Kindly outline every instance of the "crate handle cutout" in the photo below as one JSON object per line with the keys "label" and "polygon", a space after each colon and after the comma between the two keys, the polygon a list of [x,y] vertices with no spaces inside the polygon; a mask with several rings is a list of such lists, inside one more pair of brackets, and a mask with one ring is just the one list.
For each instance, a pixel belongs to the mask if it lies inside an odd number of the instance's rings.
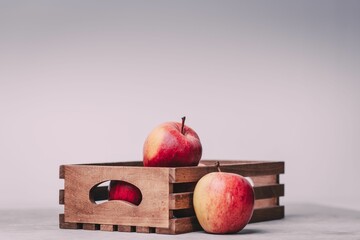
{"label": "crate handle cutout", "polygon": [[[149,227],[168,228],[170,220],[169,201],[169,193],[170,189],[169,178],[169,168],[143,168],[136,166],[118,166],[96,165],[66,165],[63,167],[64,185],[64,221],[70,223],[79,223],[121,225],[143,227]],[[137,206],[124,201],[107,201],[107,187],[100,184],[111,180],[116,180],[129,182],[139,188],[142,194],[142,199],[141,204]],[[98,198],[96,192],[100,192],[105,202],[98,204],[94,203]]]}
{"label": "crate handle cutout", "polygon": [[[126,181],[120,180],[108,180],[97,184],[92,187],[89,192],[89,198],[92,203],[97,204],[101,204],[107,202],[119,201],[135,206],[139,206],[142,201],[142,195],[141,191],[138,187],[133,184]],[[110,188],[115,189],[110,193]]]}

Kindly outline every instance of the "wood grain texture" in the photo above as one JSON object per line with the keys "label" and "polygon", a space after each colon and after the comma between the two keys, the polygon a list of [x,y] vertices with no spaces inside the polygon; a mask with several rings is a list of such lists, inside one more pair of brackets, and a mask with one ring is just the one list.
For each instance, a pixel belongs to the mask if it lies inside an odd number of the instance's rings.
{"label": "wood grain texture", "polygon": [[100,224],[99,224],[83,223],[83,229],[86,230],[100,230]]}
{"label": "wood grain texture", "polygon": [[265,208],[279,205],[277,203],[277,198],[267,198],[265,199],[259,199],[255,200],[254,209]]}
{"label": "wood grain texture", "polygon": [[132,226],[118,225],[118,230],[116,231],[123,232],[134,232],[136,231],[136,227]]}
{"label": "wood grain texture", "polygon": [[[125,225],[151,227],[169,227],[169,182],[168,180],[169,172],[168,168],[148,168],[113,166],[66,165],[64,166],[65,178],[65,194],[64,199],[66,203],[64,206],[65,212],[65,222],[95,223],[100,224]],[[96,185],[109,180],[121,180],[129,182],[135,185],[141,190],[143,197],[142,203],[138,206],[121,201],[109,201],[99,204],[95,204],[90,197],[90,190]]]}
{"label": "wood grain texture", "polygon": [[71,223],[65,222],[64,214],[59,214],[59,228],[62,229],[82,229],[82,224],[78,223]]}
{"label": "wood grain texture", "polygon": [[[239,174],[243,176],[251,176],[274,175],[284,173],[284,162],[260,162],[240,163],[235,162],[231,164],[229,163],[220,166],[221,171]],[[191,182],[197,182],[200,178],[208,173],[219,171],[215,166],[197,166],[194,167],[170,168],[170,182],[174,183]]]}
{"label": "wood grain texture", "polygon": [[278,183],[278,180],[277,175],[264,175],[260,176],[252,176],[250,177],[254,184],[254,186],[260,186],[276,184]]}
{"label": "wood grain texture", "polygon": [[141,161],[127,161],[123,162],[107,162],[97,163],[93,163],[77,164],[78,165],[96,166],[127,166],[136,167],[143,167],[143,162]]}
{"label": "wood grain texture", "polygon": [[250,223],[273,220],[284,218],[284,206],[275,206],[271,207],[255,209],[253,215],[250,221]]}
{"label": "wood grain texture", "polygon": [[100,224],[100,230],[103,231],[117,231],[117,225],[104,224]]}
{"label": "wood grain texture", "polygon": [[155,228],[151,227],[136,227],[136,232],[139,233],[155,233]]}
{"label": "wood grain texture", "polygon": [[172,219],[170,225],[174,225],[174,234],[178,234],[190,232],[195,231],[197,231],[201,229],[201,227],[196,217],[194,216],[190,217],[182,218],[175,219]]}
{"label": "wood grain texture", "polygon": [[184,193],[178,193],[170,194],[169,205],[170,210],[183,209],[189,208],[193,206],[193,192],[186,192]]}
{"label": "wood grain texture", "polygon": [[156,228],[156,233],[163,234],[178,234],[191,232],[200,230],[201,228],[200,224],[198,222],[197,218],[194,216],[190,217],[180,218],[170,220],[170,224],[169,228]]}

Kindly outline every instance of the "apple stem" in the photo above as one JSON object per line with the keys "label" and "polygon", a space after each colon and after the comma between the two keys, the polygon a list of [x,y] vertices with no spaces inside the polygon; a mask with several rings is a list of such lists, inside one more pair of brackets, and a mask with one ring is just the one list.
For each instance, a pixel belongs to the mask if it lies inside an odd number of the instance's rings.
{"label": "apple stem", "polygon": [[218,172],[221,172],[220,166],[220,162],[218,161],[216,161],[215,165],[217,168]]}
{"label": "apple stem", "polygon": [[181,128],[181,132],[184,136],[184,131],[185,121],[186,117],[184,117],[186,116],[182,117],[182,123]]}

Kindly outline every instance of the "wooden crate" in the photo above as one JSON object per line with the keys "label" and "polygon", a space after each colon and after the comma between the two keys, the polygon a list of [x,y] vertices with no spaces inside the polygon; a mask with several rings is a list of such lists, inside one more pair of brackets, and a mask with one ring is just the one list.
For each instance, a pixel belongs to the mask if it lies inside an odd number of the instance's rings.
{"label": "wooden crate", "polygon": [[[177,234],[201,230],[200,226],[194,213],[192,202],[193,191],[197,181],[206,174],[217,170],[215,160],[204,160],[200,162],[205,166],[168,168],[159,168],[143,167],[141,162],[125,162],[90,164],[84,164],[64,165],[60,166],[60,179],[64,179],[64,189],[59,190],[59,203],[64,205],[64,214],[59,214],[59,226],[63,229],[78,229],[112,231],[172,234]],[[255,199],[255,209],[250,222],[256,222],[284,218],[284,207],[279,204],[279,197],[284,196],[284,184],[279,184],[279,175],[284,173],[284,162],[254,161],[228,161],[220,160],[220,167],[223,172],[230,172],[250,177],[254,183]],[[121,201],[106,201],[108,196],[107,186],[98,186],[110,180],[121,180],[132,183],[142,191],[143,200],[139,206]]]}

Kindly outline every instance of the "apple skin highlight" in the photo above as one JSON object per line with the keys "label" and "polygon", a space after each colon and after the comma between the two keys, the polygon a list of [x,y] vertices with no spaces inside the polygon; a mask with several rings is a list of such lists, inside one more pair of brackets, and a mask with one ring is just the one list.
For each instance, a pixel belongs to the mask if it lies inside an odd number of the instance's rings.
{"label": "apple skin highlight", "polygon": [[252,187],[248,181],[243,177],[237,174],[221,172],[214,172],[206,175],[200,179],[195,188],[194,192],[193,201],[195,212],[200,224],[205,231],[209,233],[215,233],[219,234],[230,233],[236,233],[245,227],[250,220],[252,216],[254,205],[254,192]]}
{"label": "apple skin highlight", "polygon": [[182,123],[174,122],[167,122],[158,126],[152,130],[146,139],[143,148],[143,165],[149,167],[172,167],[193,166],[197,166],[202,156],[202,146],[199,137],[195,131]]}

